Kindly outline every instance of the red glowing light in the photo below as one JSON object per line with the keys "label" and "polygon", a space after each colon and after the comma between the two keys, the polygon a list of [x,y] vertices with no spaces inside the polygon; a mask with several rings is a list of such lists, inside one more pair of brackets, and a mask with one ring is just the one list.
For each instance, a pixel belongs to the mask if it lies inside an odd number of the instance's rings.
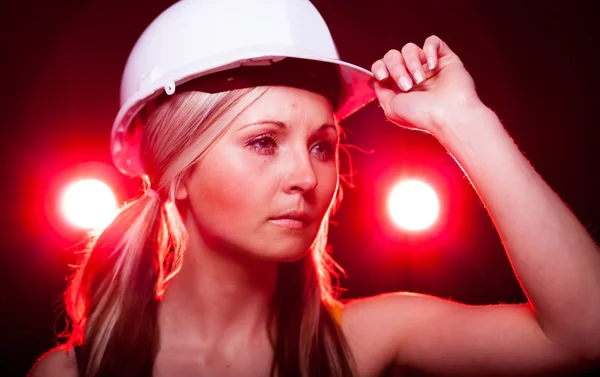
{"label": "red glowing light", "polygon": [[61,199],[61,207],[63,216],[73,225],[79,228],[91,230],[101,229],[107,226],[114,218],[118,209],[115,197],[111,189],[104,183],[96,179],[85,179],[73,183],[65,189]]}
{"label": "red glowing light", "polygon": [[429,228],[434,224],[438,217],[440,207],[438,198],[435,192],[430,186],[423,182],[418,180],[404,180],[397,184],[389,193],[387,206],[388,212],[394,224],[402,229],[409,231],[421,231]]}

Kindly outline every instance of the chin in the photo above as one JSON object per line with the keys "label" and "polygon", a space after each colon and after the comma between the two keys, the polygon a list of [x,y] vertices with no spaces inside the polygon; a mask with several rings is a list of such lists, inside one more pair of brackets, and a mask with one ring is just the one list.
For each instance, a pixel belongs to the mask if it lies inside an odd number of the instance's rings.
{"label": "chin", "polygon": [[299,248],[298,246],[285,248],[270,248],[266,250],[263,249],[258,256],[259,258],[271,261],[276,262],[286,263],[295,262],[301,259],[307,255],[310,251],[310,244],[307,246]]}
{"label": "chin", "polygon": [[251,246],[247,252],[261,259],[279,262],[294,262],[304,257],[310,250],[311,245],[314,243],[318,230],[316,227],[313,229],[305,229],[304,231],[264,232],[258,232],[254,234],[247,246]]}

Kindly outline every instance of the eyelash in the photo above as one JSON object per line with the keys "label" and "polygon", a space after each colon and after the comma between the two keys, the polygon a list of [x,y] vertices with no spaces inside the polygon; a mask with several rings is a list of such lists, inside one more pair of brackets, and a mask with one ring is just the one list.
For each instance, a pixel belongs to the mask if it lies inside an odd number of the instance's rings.
{"label": "eyelash", "polygon": [[[249,141],[246,145],[256,152],[260,154],[267,155],[273,154],[277,145],[278,139],[274,134],[265,134],[257,137]],[[333,158],[334,154],[334,147],[332,143],[327,141],[322,141],[315,145],[315,147],[325,144],[327,149],[324,153],[327,155],[323,157],[323,153],[320,153],[318,158],[325,161]],[[266,146],[259,144],[265,141],[268,141],[270,145]]]}

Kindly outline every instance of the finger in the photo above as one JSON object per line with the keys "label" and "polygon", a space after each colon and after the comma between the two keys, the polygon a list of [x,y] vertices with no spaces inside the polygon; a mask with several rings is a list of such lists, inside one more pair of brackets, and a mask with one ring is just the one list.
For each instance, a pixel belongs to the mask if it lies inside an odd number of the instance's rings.
{"label": "finger", "polygon": [[373,63],[371,70],[374,75],[379,81],[383,81],[389,77],[389,74],[384,62],[380,59]]}
{"label": "finger", "polygon": [[422,83],[425,79],[425,73],[423,69],[423,65],[426,61],[426,57],[422,49],[413,43],[408,43],[403,47],[402,51],[402,55],[404,58],[405,64],[417,84]]}
{"label": "finger", "polygon": [[439,58],[453,53],[445,42],[435,35],[432,35],[427,38],[424,43],[423,50],[427,58],[427,63],[430,70],[436,68]]}
{"label": "finger", "polygon": [[393,49],[384,54],[383,61],[387,69],[395,83],[404,91],[407,91],[411,89],[413,85],[411,77],[407,71],[404,63],[404,59],[402,55],[398,50]]}
{"label": "finger", "polygon": [[428,69],[433,70],[437,65],[438,57],[438,53],[441,43],[441,39],[434,35],[432,35],[426,39],[423,48],[425,54],[427,59]]}

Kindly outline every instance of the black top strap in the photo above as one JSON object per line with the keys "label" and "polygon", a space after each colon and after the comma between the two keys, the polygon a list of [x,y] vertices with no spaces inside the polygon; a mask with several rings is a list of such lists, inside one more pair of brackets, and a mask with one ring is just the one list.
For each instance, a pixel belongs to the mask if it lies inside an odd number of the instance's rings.
{"label": "black top strap", "polygon": [[[79,366],[83,364],[81,362],[82,352],[80,344],[73,347],[74,351],[74,352],[78,369],[79,369]],[[81,375],[81,371],[82,373],[81,369],[78,374]]]}

